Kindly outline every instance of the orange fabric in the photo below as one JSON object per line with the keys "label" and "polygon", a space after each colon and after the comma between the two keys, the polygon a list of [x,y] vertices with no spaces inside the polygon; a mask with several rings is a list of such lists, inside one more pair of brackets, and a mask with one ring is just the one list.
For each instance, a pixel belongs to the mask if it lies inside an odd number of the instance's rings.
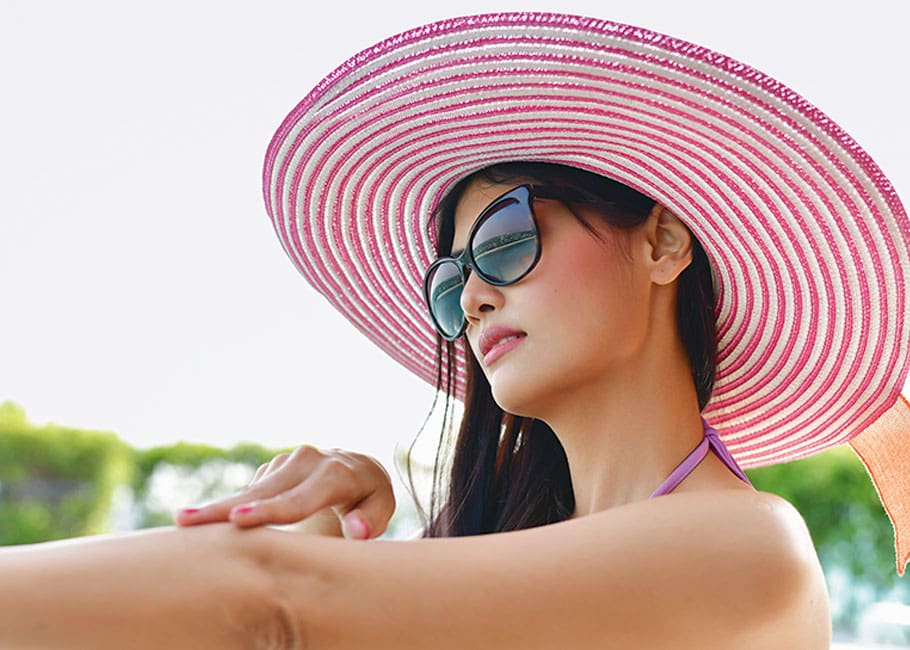
{"label": "orange fabric", "polygon": [[897,569],[899,575],[903,575],[906,566],[910,560],[910,403],[901,395],[896,403],[871,426],[849,443],[863,462],[873,481],[886,511],[894,528]]}

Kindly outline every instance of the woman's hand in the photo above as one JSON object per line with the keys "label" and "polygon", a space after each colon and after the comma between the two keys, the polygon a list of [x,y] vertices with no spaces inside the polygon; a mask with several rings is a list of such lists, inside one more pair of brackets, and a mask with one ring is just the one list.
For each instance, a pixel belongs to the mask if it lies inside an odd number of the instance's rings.
{"label": "woman's hand", "polygon": [[287,454],[279,454],[270,462],[259,467],[250,484],[240,493],[197,508],[189,508],[178,511],[175,522],[182,526],[227,521],[244,528],[275,524],[291,524],[311,518],[317,524],[313,532],[331,534],[326,524],[337,531],[339,521],[342,535],[350,539],[367,539],[378,536],[384,532],[395,509],[395,499],[389,475],[378,461],[365,455],[335,449],[323,451],[311,446],[302,446]]}

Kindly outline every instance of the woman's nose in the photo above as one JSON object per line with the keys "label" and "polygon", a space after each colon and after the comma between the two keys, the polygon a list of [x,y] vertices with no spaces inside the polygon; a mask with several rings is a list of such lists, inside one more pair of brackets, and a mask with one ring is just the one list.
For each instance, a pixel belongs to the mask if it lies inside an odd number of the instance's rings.
{"label": "woman's nose", "polygon": [[478,324],[482,314],[502,307],[504,297],[500,288],[485,282],[475,273],[468,271],[461,297],[461,305],[468,323],[474,325]]}

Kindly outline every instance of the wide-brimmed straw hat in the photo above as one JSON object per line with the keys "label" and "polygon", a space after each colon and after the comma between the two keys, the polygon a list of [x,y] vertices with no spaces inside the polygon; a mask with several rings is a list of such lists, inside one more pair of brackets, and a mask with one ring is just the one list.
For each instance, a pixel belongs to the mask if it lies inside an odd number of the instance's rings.
{"label": "wide-brimmed straw hat", "polygon": [[[309,282],[358,329],[400,363],[433,384],[436,379],[436,337],[422,297],[422,274],[435,255],[427,217],[452,184],[480,168],[506,161],[540,161],[570,165],[619,180],[665,205],[683,220],[706,249],[717,279],[719,353],[716,386],[704,414],[720,431],[732,454],[745,468],[788,461],[851,441],[872,473],[898,531],[910,529],[908,468],[902,442],[910,417],[900,393],[910,365],[910,306],[905,288],[910,270],[910,222],[894,190],[870,157],[836,124],[790,89],[750,67],[700,46],[636,27],[576,16],[508,12],[446,20],[391,37],[351,58],[324,79],[287,115],[268,148],[264,173],[265,202],[285,251]],[[898,548],[901,570],[910,551]]]}

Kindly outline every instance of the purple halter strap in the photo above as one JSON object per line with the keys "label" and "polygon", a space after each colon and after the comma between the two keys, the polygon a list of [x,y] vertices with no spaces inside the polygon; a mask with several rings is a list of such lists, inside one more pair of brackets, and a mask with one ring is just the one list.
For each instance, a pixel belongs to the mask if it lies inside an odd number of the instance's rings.
{"label": "purple halter strap", "polygon": [[747,484],[752,485],[749,479],[736,462],[720,438],[718,432],[702,418],[704,438],[698,446],[681,462],[649,498],[665,495],[671,492],[693,471],[706,456],[711,447],[717,455],[733,473]]}

